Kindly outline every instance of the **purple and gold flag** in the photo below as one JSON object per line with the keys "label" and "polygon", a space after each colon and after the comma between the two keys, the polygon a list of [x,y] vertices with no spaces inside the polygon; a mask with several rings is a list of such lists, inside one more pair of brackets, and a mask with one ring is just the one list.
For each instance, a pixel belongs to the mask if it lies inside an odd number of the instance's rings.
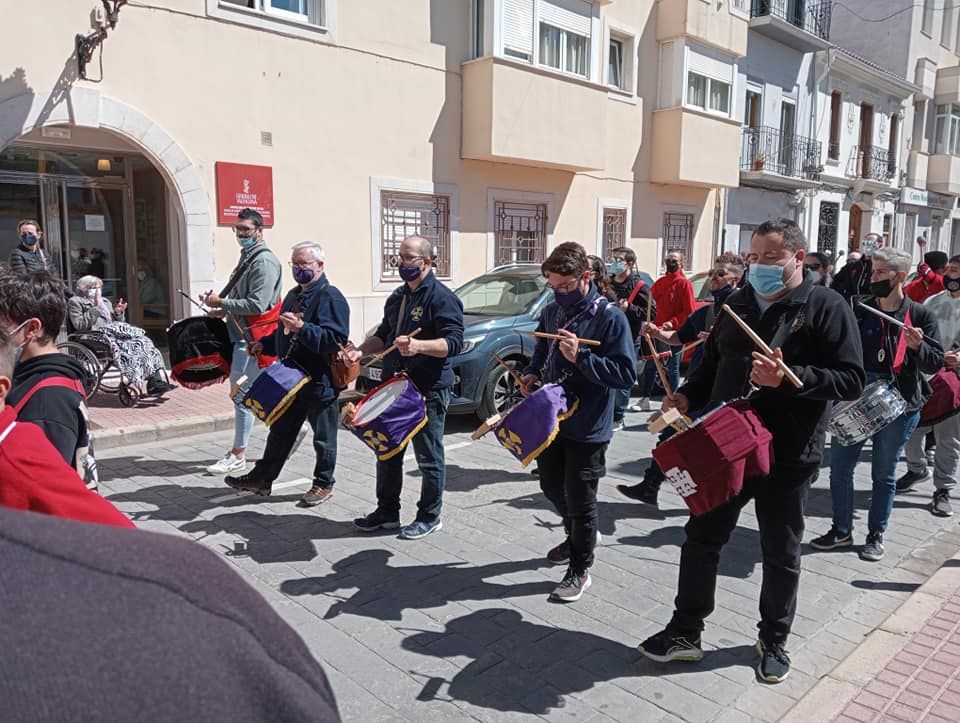
{"label": "purple and gold flag", "polygon": [[558,433],[560,423],[574,414],[578,406],[578,400],[569,398],[560,384],[549,384],[542,387],[511,409],[497,427],[496,436],[499,443],[519,460],[523,468],[536,459],[552,442]]}

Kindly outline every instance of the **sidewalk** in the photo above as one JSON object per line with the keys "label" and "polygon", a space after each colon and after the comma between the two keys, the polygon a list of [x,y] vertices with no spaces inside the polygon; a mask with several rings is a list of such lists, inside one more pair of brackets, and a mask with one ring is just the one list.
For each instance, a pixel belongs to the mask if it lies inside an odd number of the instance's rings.
{"label": "sidewalk", "polygon": [[816,721],[835,721],[839,723],[871,723],[875,721],[893,721],[943,723],[960,720],[960,553],[947,561],[881,625],[867,636],[857,649],[812,689],[783,719],[791,723],[810,723]]}

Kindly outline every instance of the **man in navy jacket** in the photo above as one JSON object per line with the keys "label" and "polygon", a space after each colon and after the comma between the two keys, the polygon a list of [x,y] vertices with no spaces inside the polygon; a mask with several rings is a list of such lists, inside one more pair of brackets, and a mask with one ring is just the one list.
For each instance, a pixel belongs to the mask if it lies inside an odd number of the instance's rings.
{"label": "man in navy jacket", "polygon": [[[636,381],[636,365],[632,335],[626,315],[600,295],[591,280],[591,270],[585,250],[577,243],[558,244],[541,268],[555,294],[555,301],[544,308],[537,330],[564,336],[564,341],[539,339],[529,366],[524,371],[522,392],[526,395],[532,394],[535,384],[560,382],[569,396],[579,402],[576,413],[560,423],[557,438],[537,457],[541,489],[562,517],[567,538],[546,555],[551,564],[568,565],[568,571],[549,599],[560,602],[575,602],[592,583],[587,569],[593,564],[598,527],[596,497],[598,481],[605,473],[605,452],[613,433],[614,390],[631,388]],[[577,337],[603,341],[599,347],[580,346]]]}
{"label": "man in navy jacket", "polygon": [[[418,539],[441,529],[442,496],[445,484],[445,463],[442,437],[454,379],[450,358],[460,353],[463,345],[463,310],[461,301],[432,273],[436,260],[432,242],[419,236],[409,236],[400,245],[398,272],[404,283],[392,293],[385,303],[383,320],[377,330],[357,349],[350,350],[351,358],[357,360],[364,354],[377,353],[394,344],[398,348],[384,358],[383,379],[403,371],[426,398],[427,424],[411,439],[422,478],[421,492],[416,519],[400,531],[406,539]],[[403,454],[398,454],[388,460],[376,462],[378,508],[371,513],[354,521],[358,528],[366,532],[399,528],[400,495],[402,490]],[[409,336],[417,327],[421,332],[415,337]]]}

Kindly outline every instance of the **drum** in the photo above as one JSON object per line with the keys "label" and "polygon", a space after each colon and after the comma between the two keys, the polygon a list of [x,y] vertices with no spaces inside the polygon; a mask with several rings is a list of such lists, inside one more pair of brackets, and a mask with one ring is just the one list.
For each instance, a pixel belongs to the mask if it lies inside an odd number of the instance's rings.
{"label": "drum", "polygon": [[[537,390],[512,408],[500,419],[487,426],[495,431],[498,442],[506,449],[525,467],[537,458],[553,441],[558,433],[560,423],[574,414],[579,406],[578,400],[571,398],[560,384],[547,384]],[[484,432],[484,424],[474,436],[479,436]]]}
{"label": "drum", "polygon": [[831,414],[828,429],[838,443],[844,446],[850,446],[864,441],[897,419],[906,409],[906,402],[895,387],[889,381],[879,380],[868,385],[859,399],[837,405]]}
{"label": "drum", "polygon": [[720,407],[699,418],[688,428],[661,442],[653,451],[653,457],[673,486],[695,516],[704,514],[721,506],[741,492],[745,479],[769,475],[772,459],[772,435],[746,400],[741,400]]}
{"label": "drum", "polygon": [[918,426],[922,427],[934,425],[960,412],[960,378],[956,370],[944,368],[935,374],[929,381],[933,393],[921,410],[920,422]]}
{"label": "drum", "polygon": [[171,362],[171,376],[176,382],[189,389],[199,389],[213,384],[220,383],[229,378],[231,361],[233,352],[233,344],[230,340],[225,322],[221,319],[207,316],[199,316],[184,319],[175,323],[167,329],[168,343]]}
{"label": "drum", "polygon": [[244,396],[242,404],[269,427],[285,413],[292,403],[300,389],[311,382],[311,377],[291,360],[285,359],[275,362],[260,373]]}
{"label": "drum", "polygon": [[357,403],[355,411],[346,426],[363,442],[372,449],[379,461],[386,461],[403,452],[409,442],[428,422],[425,398],[407,377],[399,375],[381,384],[369,392]]}

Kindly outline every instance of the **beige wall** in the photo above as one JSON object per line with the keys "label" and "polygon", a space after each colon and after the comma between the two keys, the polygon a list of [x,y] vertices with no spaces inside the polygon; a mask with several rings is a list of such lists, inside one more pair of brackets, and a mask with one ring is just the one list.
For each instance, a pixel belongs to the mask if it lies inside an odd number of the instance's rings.
{"label": "beige wall", "polygon": [[[100,84],[76,80],[72,58],[74,34],[88,32],[93,0],[46,0],[39,4],[0,0],[0,17],[13,18],[18,28],[0,43],[0,102],[29,93],[43,99],[60,84],[69,98],[86,89],[89,97],[115,100],[155,123],[199,177],[212,230],[206,231],[194,207],[182,221],[200,232],[184,236],[193,247],[189,282],[224,281],[239,253],[230,229],[216,225],[214,163],[229,161],[273,166],[276,224],[266,237],[284,259],[292,243],[312,238],[327,246],[330,279],[353,300],[353,335],[375,323],[384,292],[374,288],[371,211],[372,177],[455,186],[459,207],[453,252],[455,286],[489,267],[491,189],[550,195],[553,214],[549,221],[550,243],[576,239],[592,251],[598,244],[598,209],[602,198],[631,205],[630,241],[645,269],[656,275],[663,210],[693,212],[697,229],[693,269],[706,268],[713,252],[714,192],[708,189],[650,182],[650,115],[656,100],[656,4],[651,0],[605,4],[601,20],[636,30],[640,58],[639,97],[618,99],[595,87],[589,89],[596,129],[578,126],[588,137],[554,138],[558,159],[572,154],[568,147],[587,148],[603,167],[588,173],[461,158],[463,64],[469,56],[469,3],[464,0],[336,0],[335,44],[296,38],[207,17],[207,0],[165,0],[163,10],[128,4],[104,45],[104,77]],[[552,128],[550,115],[537,119],[537,108],[526,112],[527,133],[536,133],[532,118]],[[260,145],[260,131],[272,132],[273,147]],[[196,258],[212,256],[212,271],[203,271]],[[89,75],[100,75],[97,55]],[[0,129],[18,121],[0,117]],[[541,142],[538,158],[550,154]],[[152,147],[134,136],[135,146]],[[549,115],[565,112],[561,103]]]}

